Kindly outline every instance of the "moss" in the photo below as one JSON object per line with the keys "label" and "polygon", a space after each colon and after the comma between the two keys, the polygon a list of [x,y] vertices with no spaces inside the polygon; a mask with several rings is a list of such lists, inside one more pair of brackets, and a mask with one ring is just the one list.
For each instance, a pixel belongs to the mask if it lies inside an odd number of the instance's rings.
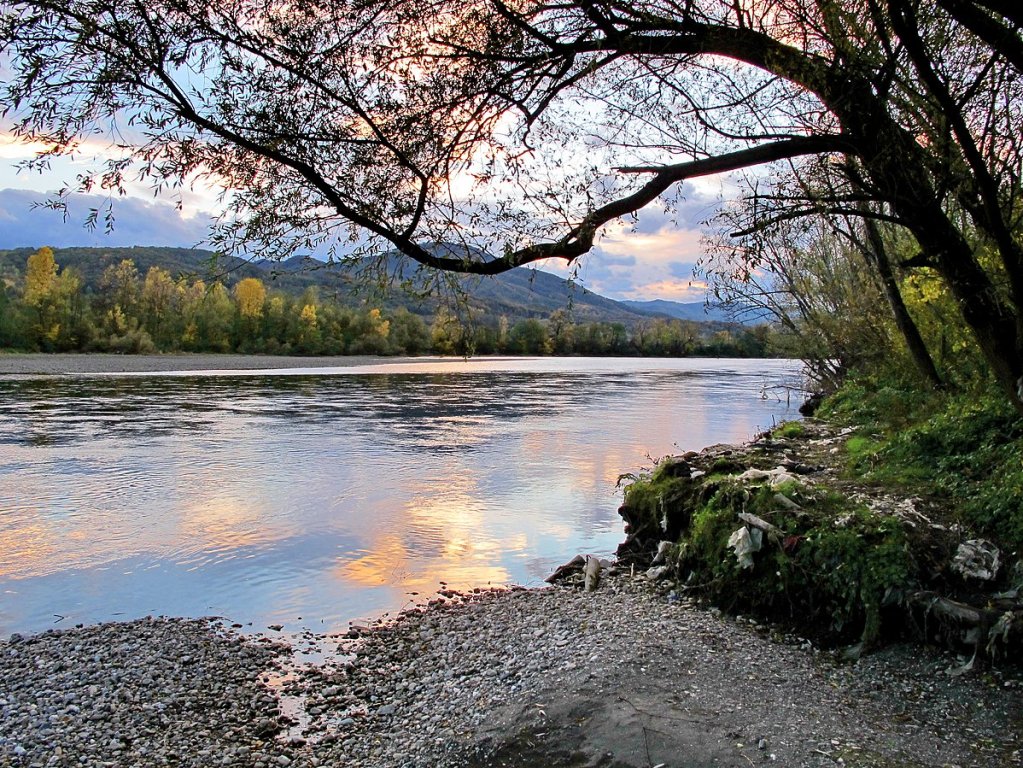
{"label": "moss", "polygon": [[801,422],[795,421],[791,421],[784,424],[774,432],[775,436],[784,438],[793,439],[802,437],[806,431],[804,426]]}
{"label": "moss", "polygon": [[[861,639],[867,645],[874,643],[882,632],[882,608],[884,601],[909,589],[915,582],[917,568],[899,520],[878,515],[835,492],[818,491],[793,480],[777,488],[745,485],[732,478],[717,481],[713,492],[691,512],[688,525],[680,533],[677,553],[680,575],[691,586],[697,585],[709,599],[727,610],[739,610],[777,619],[796,619],[837,640]],[[752,569],[742,569],[728,544],[730,535],[743,524],[737,517],[741,511],[755,514],[780,529],[783,536],[765,536],[762,549],[754,555]],[[800,509],[780,509],[775,497],[780,493],[798,502]]]}
{"label": "moss", "polygon": [[701,484],[687,477],[674,477],[662,471],[656,471],[652,474],[639,478],[625,488],[623,504],[619,512],[628,524],[632,535],[650,542],[655,542],[660,539],[675,540],[689,524],[689,517]]}
{"label": "moss", "polygon": [[713,461],[708,471],[709,475],[729,475],[743,471],[746,467],[741,463],[733,458],[723,457],[719,457]]}

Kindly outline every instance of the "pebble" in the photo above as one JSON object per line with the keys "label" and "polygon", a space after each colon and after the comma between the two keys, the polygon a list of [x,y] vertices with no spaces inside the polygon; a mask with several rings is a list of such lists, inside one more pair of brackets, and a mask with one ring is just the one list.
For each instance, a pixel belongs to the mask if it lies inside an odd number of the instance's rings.
{"label": "pebble", "polygon": [[1003,670],[951,679],[942,673],[950,659],[936,651],[914,647],[885,649],[852,665],[835,663],[828,654],[800,647],[801,637],[775,642],[754,622],[699,609],[687,597],[670,604],[645,580],[609,575],[599,590],[588,594],[566,586],[534,590],[486,590],[448,597],[346,638],[318,638],[324,660],[314,665],[299,665],[283,643],[236,635],[232,629],[205,620],[151,619],[48,632],[16,640],[20,656],[10,657],[12,641],[0,641],[0,764],[4,766],[236,766],[240,768],[343,766],[347,768],[458,768],[492,766],[496,714],[525,706],[535,719],[560,697],[571,700],[587,688],[592,696],[629,697],[630,676],[671,687],[670,704],[730,724],[737,765],[766,762],[813,768],[840,764],[994,765],[1018,763],[1023,690],[1018,672]]}

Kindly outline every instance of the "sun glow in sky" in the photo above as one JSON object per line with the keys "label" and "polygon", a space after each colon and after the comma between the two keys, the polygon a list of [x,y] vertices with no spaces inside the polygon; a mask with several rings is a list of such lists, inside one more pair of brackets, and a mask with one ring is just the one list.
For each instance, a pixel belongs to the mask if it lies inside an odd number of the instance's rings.
{"label": "sun glow in sky", "polygon": [[[51,246],[59,247],[88,246],[109,247],[139,245],[203,247],[212,217],[219,210],[218,189],[210,183],[197,183],[174,191],[171,195],[154,199],[153,191],[143,183],[128,184],[123,197],[106,193],[71,197],[67,216],[37,206],[58,188],[74,179],[90,161],[111,151],[93,144],[82,145],[76,156],[56,158],[45,175],[17,169],[17,163],[45,149],[42,144],[21,142],[9,134],[0,133],[0,248]],[[703,301],[706,287],[693,278],[692,268],[703,252],[701,223],[711,215],[722,195],[722,182],[713,178],[685,184],[684,197],[672,217],[654,207],[641,211],[635,221],[609,224],[592,252],[583,257],[577,279],[589,290],[612,298],[640,300],[664,299],[685,302]],[[82,224],[91,207],[104,206],[108,199],[113,199],[115,220],[113,232],[89,231]],[[560,262],[540,266],[566,278],[569,272]]]}

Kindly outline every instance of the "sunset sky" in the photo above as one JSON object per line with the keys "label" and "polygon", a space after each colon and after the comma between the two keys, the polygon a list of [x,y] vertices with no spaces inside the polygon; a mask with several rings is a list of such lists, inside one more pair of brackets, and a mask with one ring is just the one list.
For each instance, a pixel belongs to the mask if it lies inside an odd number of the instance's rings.
{"label": "sunset sky", "polygon": [[[14,164],[35,150],[8,137],[0,137],[0,248],[51,246],[129,246],[136,245],[202,247],[216,203],[216,190],[196,188],[181,193],[181,211],[176,209],[173,198],[154,198],[152,192],[140,185],[114,203],[115,226],[113,232],[89,231],[82,224],[90,208],[104,205],[104,197],[77,195],[72,198],[67,222],[59,212],[32,206],[65,183],[74,180],[77,170],[75,162],[61,158],[46,175],[18,172]],[[701,223],[711,216],[722,193],[722,180],[711,178],[684,186],[685,198],[676,214],[677,224],[657,208],[643,211],[635,223],[608,226],[597,248],[583,258],[579,279],[588,289],[612,298],[641,300],[664,299],[684,302],[703,301],[705,288],[693,278],[692,267],[702,252]],[[543,267],[559,274],[567,274],[556,263]]]}

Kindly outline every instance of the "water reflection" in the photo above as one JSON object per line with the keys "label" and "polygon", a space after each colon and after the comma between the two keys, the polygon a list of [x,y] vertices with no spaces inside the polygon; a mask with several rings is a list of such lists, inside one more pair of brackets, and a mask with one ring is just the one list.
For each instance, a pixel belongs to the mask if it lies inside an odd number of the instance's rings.
{"label": "water reflection", "polygon": [[557,563],[579,550],[611,552],[621,536],[613,487],[619,474],[637,469],[663,453],[743,438],[787,414],[783,403],[760,399],[761,387],[794,375],[791,363],[754,361],[573,361],[511,362],[413,366],[277,375],[95,377],[0,380],[0,632],[46,628],[58,613],[72,623],[155,613],[202,615],[213,613],[261,623],[301,621],[318,629],[341,627],[349,618],[398,608],[412,591],[431,593],[441,580],[459,588],[490,583],[536,583]]}

